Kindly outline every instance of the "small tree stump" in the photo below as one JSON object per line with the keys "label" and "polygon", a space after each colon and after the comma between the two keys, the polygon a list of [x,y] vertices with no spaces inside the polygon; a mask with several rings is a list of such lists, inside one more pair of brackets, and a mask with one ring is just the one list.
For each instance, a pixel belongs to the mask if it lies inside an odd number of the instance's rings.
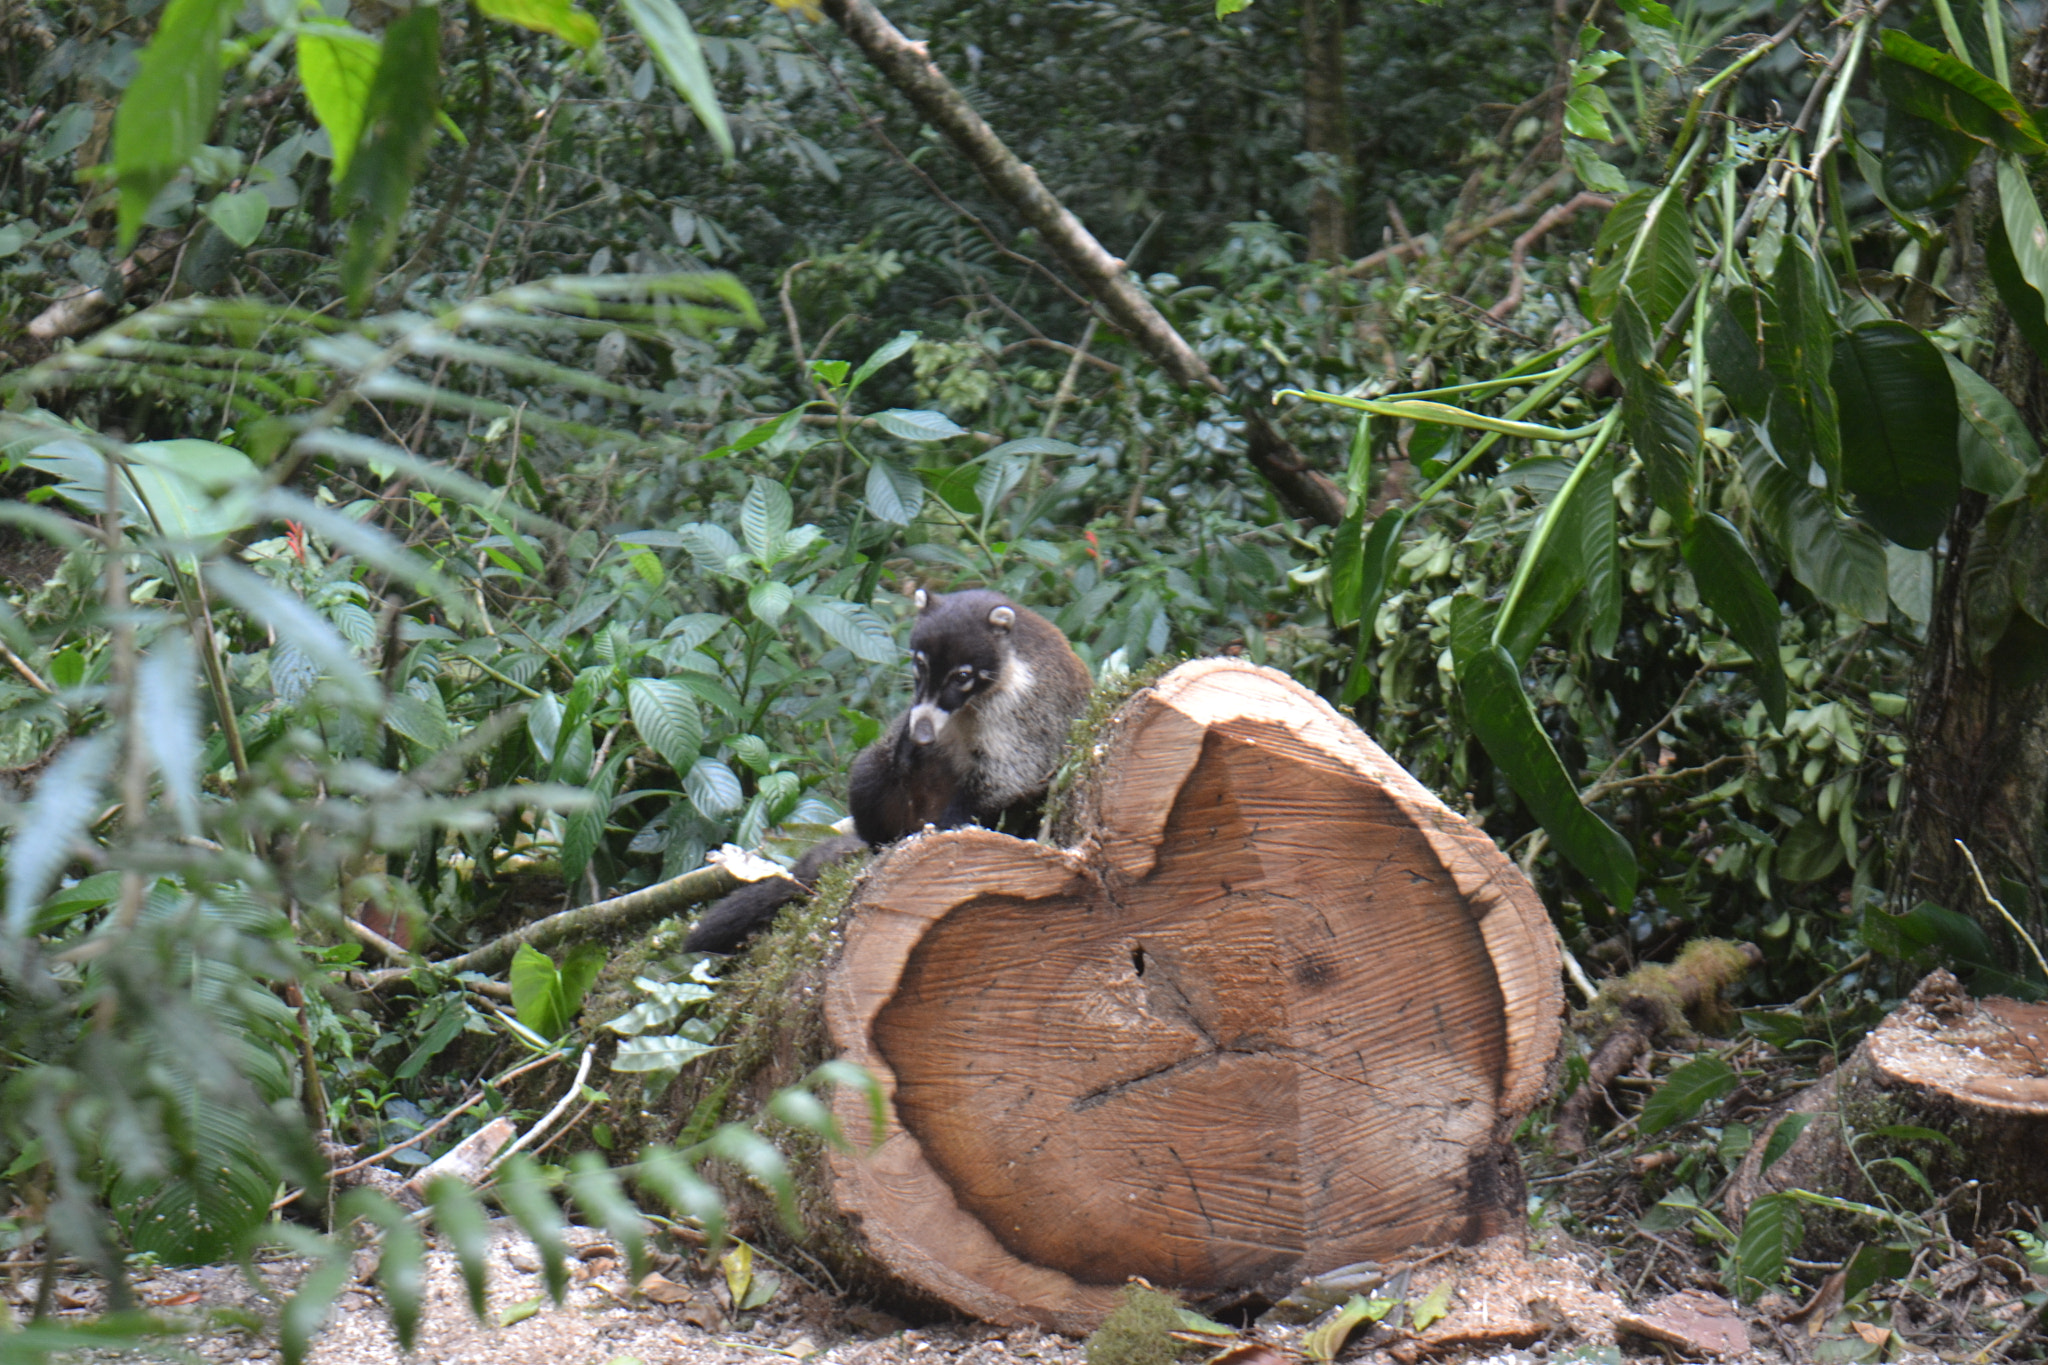
{"label": "small tree stump", "polygon": [[[1949,972],[1934,971],[1870,1034],[1835,1072],[1798,1095],[1758,1136],[1730,1186],[1729,1206],[1739,1216],[1763,1196],[1795,1188],[1866,1203],[1890,1201],[1911,1212],[1924,1211],[1930,1200],[1914,1179],[1883,1156],[1905,1157],[1920,1169],[1938,1194],[1948,1194],[1964,1181],[1977,1180],[1980,1188],[1950,1211],[1951,1228],[1966,1238],[1981,1215],[1998,1227],[2011,1201],[2039,1207],[2048,1200],[2048,1055],[2048,1006],[1995,997],[1975,1001]],[[1836,1253],[1881,1236],[1883,1228],[1811,1204],[1804,1209],[1810,1248]],[[1811,1116],[1803,1132],[1767,1170],[1760,1163],[1771,1133],[1794,1113]]]}
{"label": "small tree stump", "polygon": [[[1096,740],[1050,846],[973,828],[909,839],[880,856],[851,899],[839,952],[822,969],[825,1046],[882,1078],[890,1115],[874,1149],[824,1155],[818,1195],[850,1231],[865,1266],[981,1319],[1079,1332],[1095,1326],[1131,1275],[1210,1298],[1281,1293],[1311,1274],[1433,1243],[1477,1240],[1522,1225],[1523,1184],[1509,1137],[1546,1087],[1558,1048],[1562,999],[1554,932],[1534,890],[1488,838],[1443,805],[1321,699],[1275,671],[1227,659],[1187,663],[1129,701]],[[870,1127],[864,1099],[841,1089],[833,1110],[858,1148]]]}

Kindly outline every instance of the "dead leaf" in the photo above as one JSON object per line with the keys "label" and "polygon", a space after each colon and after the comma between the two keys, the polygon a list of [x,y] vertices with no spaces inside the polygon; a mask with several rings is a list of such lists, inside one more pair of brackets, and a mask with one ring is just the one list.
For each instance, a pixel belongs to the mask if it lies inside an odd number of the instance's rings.
{"label": "dead leaf", "polygon": [[1699,1355],[1733,1356],[1747,1353],[1751,1348],[1746,1324],[1733,1305],[1718,1296],[1698,1290],[1687,1290],[1657,1301],[1639,1314],[1623,1314],[1615,1320],[1617,1333],[1632,1333]]}
{"label": "dead leaf", "polygon": [[639,1293],[650,1301],[661,1305],[671,1305],[688,1302],[696,1291],[687,1285],[679,1284],[658,1273],[651,1272],[642,1279],[636,1287]]}
{"label": "dead leaf", "polygon": [[1866,1323],[1856,1322],[1851,1324],[1852,1330],[1868,1345],[1881,1348],[1886,1345],[1891,1335],[1889,1329]]}
{"label": "dead leaf", "polygon": [[721,1331],[726,1321],[726,1314],[715,1294],[701,1292],[692,1296],[678,1311],[677,1316],[681,1321],[709,1332]]}
{"label": "dead leaf", "polygon": [[201,1292],[194,1290],[151,1300],[152,1306],[165,1307],[186,1306],[200,1301],[202,1297]]}
{"label": "dead leaf", "polygon": [[1298,1358],[1266,1342],[1246,1342],[1231,1347],[1210,1358],[1208,1365],[1293,1365]]}

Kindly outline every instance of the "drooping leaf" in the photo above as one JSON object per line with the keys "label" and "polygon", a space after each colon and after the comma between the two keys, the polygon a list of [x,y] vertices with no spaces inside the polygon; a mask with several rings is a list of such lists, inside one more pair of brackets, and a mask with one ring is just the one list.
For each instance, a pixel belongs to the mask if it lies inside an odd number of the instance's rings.
{"label": "drooping leaf", "polygon": [[1930,47],[1895,27],[1883,32],[1879,77],[1888,101],[1920,116],[2016,155],[2048,155],[2048,144],[2032,116],[2010,91],[1954,55]]}
{"label": "drooping leaf", "polygon": [[1367,510],[1367,499],[1354,497],[1343,519],[1332,536],[1328,553],[1330,579],[1332,626],[1343,630],[1358,621],[1362,590],[1364,523]]}
{"label": "drooping leaf", "polygon": [[564,1230],[567,1223],[532,1162],[522,1151],[509,1157],[500,1169],[496,1189],[502,1204],[539,1253],[549,1294],[557,1304],[562,1302],[568,1283]]}
{"label": "drooping leaf", "polygon": [[1838,339],[1831,379],[1839,401],[1842,436],[1842,481],[1867,521],[1890,539],[1909,548],[1929,548],[1941,534],[1960,494],[1961,480],[1956,435],[1958,418],[1955,388],[1939,351],[1917,330],[1901,322],[1885,320],[1863,323]]}
{"label": "drooping leaf", "polygon": [[373,706],[379,701],[380,686],[336,629],[301,599],[233,562],[213,561],[206,570],[206,583],[317,664],[322,672],[358,704]]}
{"label": "drooping leaf", "polygon": [[1611,499],[1611,484],[1597,476],[1605,451],[1581,461],[1532,527],[1495,628],[1495,639],[1521,667],[1538,641],[1588,582],[1587,552],[1594,537],[1588,522],[1595,517],[1599,498]]}
{"label": "drooping leaf", "polygon": [[1869,528],[1834,511],[1808,480],[1785,468],[1761,443],[1751,442],[1743,451],[1741,464],[1759,522],[1789,564],[1795,577],[1824,603],[1870,622],[1886,620],[1886,559],[1884,542]]}
{"label": "drooping leaf", "polygon": [[1738,529],[1717,514],[1705,513],[1697,517],[1682,539],[1681,552],[1693,575],[1702,602],[1714,611],[1734,638],[1754,660],[1759,691],[1773,722],[1783,726],[1788,702],[1788,685],[1778,647],[1780,606]]}
{"label": "drooping leaf", "polygon": [[1638,1131],[1645,1136],[1653,1136],[1675,1125],[1696,1118],[1706,1104],[1727,1094],[1735,1088],[1740,1078],[1728,1064],[1717,1057],[1708,1056],[1694,1059],[1675,1068],[1644,1104],[1638,1119]]}
{"label": "drooping leaf", "polygon": [[1772,392],[1766,423],[1775,449],[1789,467],[1798,467],[1802,461],[1818,461],[1832,479],[1839,473],[1840,439],[1835,392],[1829,387],[1835,322],[1820,283],[1819,267],[1803,242],[1790,238],[1781,249],[1770,293],[1759,295],[1763,313],[1765,363],[1778,383]]}
{"label": "drooping leaf", "polygon": [[1453,655],[1466,716],[1482,745],[1562,853],[1617,906],[1627,907],[1633,899],[1638,870],[1628,841],[1580,802],[1577,790],[1527,696],[1511,656],[1491,639],[1493,625],[1482,602],[1468,594],[1460,594],[1452,604]]}
{"label": "drooping leaf", "polygon": [[548,33],[580,49],[593,49],[602,39],[602,32],[594,19],[570,0],[477,0],[479,10],[488,17],[517,25],[533,31]]}
{"label": "drooping leaf", "polygon": [[1713,378],[1734,410],[1754,424],[1764,423],[1777,382],[1763,361],[1765,300],[1756,289],[1744,286],[1730,290],[1711,308],[1705,339],[1707,357]]}
{"label": "drooping leaf", "polygon": [[697,35],[675,0],[623,0],[626,13],[673,88],[681,95],[711,136],[722,157],[730,163],[735,153],[735,144]]}
{"label": "drooping leaf", "polygon": [[706,757],[698,760],[685,776],[685,789],[693,806],[704,815],[715,818],[736,809],[744,798],[742,787],[737,777],[725,763],[715,758]]}
{"label": "drooping leaf", "polygon": [[630,1280],[637,1283],[647,1272],[646,1223],[640,1212],[627,1198],[617,1177],[598,1153],[585,1150],[572,1159],[567,1183],[571,1193],[589,1224],[601,1225],[626,1253]]}
{"label": "drooping leaf", "polygon": [[1980,147],[1974,139],[1914,113],[1902,105],[1891,104],[1886,107],[1879,187],[1896,213],[1932,207],[1956,189]]}
{"label": "drooping leaf", "polygon": [[1697,409],[1654,369],[1623,373],[1625,428],[1647,472],[1652,500],[1682,527],[1692,518],[1694,471],[1704,438],[1704,423]]}
{"label": "drooping leaf", "polygon": [[1619,201],[1604,223],[1595,248],[1596,265],[1587,285],[1587,315],[1599,319],[1607,317],[1625,287],[1638,298],[1652,327],[1660,328],[1676,311],[1697,278],[1689,209],[1675,192],[1659,200],[1665,191],[1647,187]]}
{"label": "drooping leaf", "polygon": [[1997,498],[2005,495],[2039,460],[2041,450],[2016,408],[1997,389],[1952,354],[1942,353],[1955,387],[1961,422],[1958,429],[1958,449],[1962,486]]}
{"label": "drooping leaf", "polygon": [[337,198],[350,223],[349,241],[341,278],[352,308],[360,309],[366,302],[376,274],[395,246],[413,186],[424,163],[439,109],[439,9],[422,5],[392,23],[385,33],[377,68],[364,107],[364,130],[346,178],[340,184]]}
{"label": "drooping leaf", "polygon": [[116,111],[113,136],[114,168],[120,191],[118,252],[125,254],[133,245],[153,200],[178,174],[204,143],[218,111],[221,74],[221,46],[238,6],[233,0],[169,0]]}
{"label": "drooping leaf", "polygon": [[1984,235],[1985,265],[2001,303],[2037,357],[2048,356],[2048,300],[2025,276],[2015,255],[2001,214],[2000,222]]}
{"label": "drooping leaf", "polygon": [[362,134],[369,95],[381,54],[380,42],[337,21],[311,19],[295,41],[300,81],[320,127],[327,132],[332,152],[329,177],[336,186],[344,182]]}
{"label": "drooping leaf", "polygon": [[490,1238],[489,1223],[481,1203],[467,1183],[453,1176],[440,1174],[427,1183],[425,1193],[434,1213],[435,1228],[445,1237],[455,1253],[464,1284],[467,1301],[474,1317],[480,1322],[487,1319],[488,1258]]}
{"label": "drooping leaf", "polygon": [[870,465],[866,486],[866,501],[869,512],[879,520],[897,525],[909,525],[915,518],[924,500],[924,486],[916,471],[904,469],[886,460],[876,459]]}
{"label": "drooping leaf", "polygon": [[663,1199],[681,1217],[695,1220],[702,1226],[711,1246],[715,1248],[721,1244],[724,1225],[724,1204],[716,1188],[699,1176],[669,1147],[657,1145],[643,1153],[640,1181]]}

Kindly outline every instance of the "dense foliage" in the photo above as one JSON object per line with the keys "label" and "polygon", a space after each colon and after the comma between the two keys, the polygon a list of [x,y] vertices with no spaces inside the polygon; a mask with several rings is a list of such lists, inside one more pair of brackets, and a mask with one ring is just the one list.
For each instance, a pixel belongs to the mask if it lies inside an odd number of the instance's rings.
{"label": "dense foliage", "polygon": [[[392,1159],[415,1165],[498,1114],[534,1115],[508,1082],[531,1061],[566,1070],[600,952],[520,953],[503,982],[431,969],[533,917],[680,876],[726,841],[777,852],[840,816],[846,761],[901,701],[903,586],[990,584],[1048,612],[1098,670],[1235,650],[1319,688],[1521,859],[1579,963],[1614,973],[1706,934],[1759,943],[1758,1000],[1809,996],[1813,1019],[1773,1038],[1853,1030],[1919,966],[1939,958],[2017,994],[2048,985],[1967,906],[1899,896],[1886,835],[1902,796],[1908,700],[1935,606],[1936,543],[1960,497],[1993,503],[1970,597],[1972,640],[2002,667],[2040,668],[2042,464],[2026,422],[1990,382],[1994,299],[2048,352],[2048,267],[2032,180],[2048,150],[2007,50],[2039,6],[1879,6],[1831,15],[1742,0],[1627,4],[1587,25],[1498,0],[1360,6],[1346,24],[1346,85],[1363,135],[1345,178],[1300,150],[1296,14],[1269,0],[1222,21],[1184,4],[905,5],[892,10],[1223,380],[1216,394],[1181,389],[1098,318],[1021,221],[828,25],[769,6],[692,23],[668,0],[587,14],[562,0],[394,11],[171,0],[164,6],[16,5],[0,22],[0,307],[5,313],[0,737],[11,823],[0,939],[0,1251],[82,1259],[119,1284],[124,1253],[203,1261],[294,1232],[269,1220],[280,1195],[323,1185],[321,1138],[369,1153],[449,1121]],[[613,1227],[637,1226],[606,1163],[609,1100],[649,1093],[718,1036],[716,974],[656,940],[640,978],[609,1066],[556,1137],[579,1157],[507,1164],[505,1206],[544,1235],[551,1179]],[[1242,465],[1242,395],[1281,392],[1288,436],[1350,496],[1341,525],[1304,525]],[[773,1150],[732,1128],[695,1150],[648,1155],[636,1178],[687,1218],[716,1217],[688,1162],[713,1152],[773,1178]],[[1315,186],[1335,182],[1376,251],[1350,267],[1303,262],[1299,229]],[[390,1207],[358,1198],[393,1250],[417,1235]],[[440,1186],[442,1225],[468,1228],[470,1196]],[[1970,222],[1988,218],[1989,287],[1976,271]],[[793,1091],[778,1116],[817,1127],[817,1102]]]}

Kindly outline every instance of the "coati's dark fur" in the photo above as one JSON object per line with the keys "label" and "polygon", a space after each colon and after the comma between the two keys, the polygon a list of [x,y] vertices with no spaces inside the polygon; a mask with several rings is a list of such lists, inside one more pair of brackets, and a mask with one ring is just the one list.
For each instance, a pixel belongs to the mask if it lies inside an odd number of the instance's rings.
{"label": "coati's dark fur", "polygon": [[993,591],[977,590],[941,596],[919,591],[910,648],[917,680],[913,705],[857,756],[850,772],[848,803],[857,837],[842,836],[816,846],[791,870],[794,881],[778,878],[745,886],[709,909],[684,943],[689,950],[729,952],[772,919],[781,906],[809,891],[821,870],[864,845],[884,845],[929,826],[945,830],[975,823],[1029,836],[1074,721],[1087,706],[1091,675],[1056,626]]}

